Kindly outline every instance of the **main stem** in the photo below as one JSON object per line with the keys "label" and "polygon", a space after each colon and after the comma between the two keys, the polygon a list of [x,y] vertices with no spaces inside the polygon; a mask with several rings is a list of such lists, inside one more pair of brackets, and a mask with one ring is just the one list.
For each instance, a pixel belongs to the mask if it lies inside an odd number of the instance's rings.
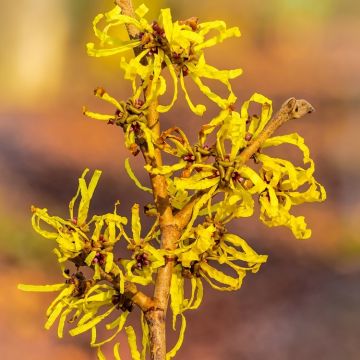
{"label": "main stem", "polygon": [[[166,354],[166,332],[165,325],[166,313],[168,305],[171,281],[173,269],[173,259],[167,257],[165,265],[158,270],[155,283],[154,296],[154,300],[155,306],[145,313],[146,320],[149,326],[150,344],[151,360],[165,360]],[[169,250],[173,250],[177,247],[177,242],[180,236],[181,229],[176,226],[169,198],[166,179],[161,175],[150,175],[150,179],[152,184],[154,199],[159,216],[159,222],[161,234],[161,249]],[[160,135],[160,127],[158,119],[158,113],[156,110],[158,103],[154,100],[149,107],[148,118],[148,125],[152,132],[156,140]],[[162,157],[159,149],[155,149],[155,154],[154,159],[148,159],[145,154],[146,162],[151,164],[154,168],[162,165]]]}
{"label": "main stem", "polygon": [[[173,259],[168,256],[163,267],[159,269],[156,277],[153,301],[154,306],[144,312],[149,327],[150,343],[150,352],[152,360],[165,360],[166,356],[166,333],[165,325],[166,313],[168,305],[171,281],[173,269]],[[152,185],[154,200],[159,216],[159,222],[161,234],[161,249],[172,250],[176,248],[178,239],[180,238],[181,228],[176,224],[169,198],[166,179],[161,175],[149,175]],[[159,113],[156,111],[158,104],[156,99],[150,104],[147,119],[148,126],[152,131],[154,139],[158,139],[160,135]],[[146,149],[142,149],[143,154],[146,162],[154,167],[158,167],[162,165],[162,156],[160,149],[155,149],[155,154],[153,158],[148,156]],[[134,17],[134,12],[131,0],[116,0],[124,15]],[[138,29],[132,25],[128,25],[127,29],[130,38],[136,38],[139,33]],[[136,55],[139,49],[134,49]],[[145,97],[149,96],[145,91]]]}

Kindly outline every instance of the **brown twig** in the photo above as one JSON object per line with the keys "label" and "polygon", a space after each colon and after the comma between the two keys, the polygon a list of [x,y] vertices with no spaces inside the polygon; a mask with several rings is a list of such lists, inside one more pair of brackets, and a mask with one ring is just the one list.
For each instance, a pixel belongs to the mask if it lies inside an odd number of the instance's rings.
{"label": "brown twig", "polygon": [[199,199],[204,193],[203,191],[198,191],[193,195],[189,201],[175,216],[175,223],[178,227],[180,229],[184,229],[189,222],[191,218],[194,207]]}
{"label": "brown twig", "polygon": [[[173,269],[173,261],[167,261],[164,267],[159,269],[156,277],[154,295],[155,307],[146,312],[146,319],[149,326],[150,338],[150,351],[152,360],[165,360],[166,354],[166,342],[165,321],[170,291],[171,280]],[[166,178],[162,175],[155,175],[151,174],[150,178],[153,190],[154,200],[159,216],[159,222],[161,233],[161,249],[174,250],[177,245],[177,241],[180,236],[180,229],[175,226],[173,215],[167,188]],[[150,105],[147,118],[149,127],[152,131],[154,138],[157,139],[160,135],[160,125],[158,119],[159,114],[156,110],[158,103],[154,100]],[[146,162],[152,165],[152,167],[158,167],[162,165],[162,157],[160,149],[155,149],[155,154],[154,159],[150,159],[143,151]]]}
{"label": "brown twig", "polygon": [[[122,14],[131,17],[135,17],[134,9],[133,8],[132,1],[130,0],[115,0],[115,4],[116,4],[121,8]],[[131,40],[138,39],[139,37],[139,30],[132,24],[127,24],[126,27],[129,37]],[[137,57],[141,52],[141,47],[137,47],[133,49],[134,53]],[[146,58],[141,59],[141,63],[145,64],[146,62]]]}
{"label": "brown twig", "polygon": [[[126,281],[124,287],[124,295],[136,305],[144,312],[148,311],[150,309],[154,306],[154,302],[151,297],[146,295],[137,289],[136,285],[130,282]],[[100,266],[101,279],[105,280],[113,285],[115,289],[119,290],[119,281],[118,276],[112,273],[106,273]]]}
{"label": "brown twig", "polygon": [[261,147],[266,140],[282,125],[286,122],[293,119],[302,117],[303,116],[314,111],[313,107],[310,103],[305,100],[296,100],[295,98],[291,98],[284,102],[280,109],[276,114],[269,122],[256,138],[254,138],[246,148],[239,155],[241,164],[245,164]]}
{"label": "brown twig", "polygon": [[[122,14],[131,17],[135,17],[134,8],[133,10],[132,2],[128,0],[115,0],[115,3],[121,8],[122,12]],[[128,34],[131,39],[137,38],[139,33],[138,29],[132,24],[127,24],[126,26]]]}

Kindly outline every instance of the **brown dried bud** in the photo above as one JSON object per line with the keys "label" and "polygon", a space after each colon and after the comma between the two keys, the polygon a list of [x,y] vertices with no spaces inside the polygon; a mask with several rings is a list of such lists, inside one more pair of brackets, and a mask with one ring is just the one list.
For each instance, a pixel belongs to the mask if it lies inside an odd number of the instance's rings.
{"label": "brown dried bud", "polygon": [[189,74],[189,70],[187,66],[185,65],[183,65],[181,71],[182,69],[182,72],[183,76],[187,76]]}
{"label": "brown dried bud", "polygon": [[252,188],[254,184],[253,183],[250,179],[247,179],[243,184],[244,188],[248,190],[248,189]]}
{"label": "brown dried bud", "polygon": [[118,109],[116,109],[115,114],[116,117],[121,118],[123,117],[123,112]]}
{"label": "brown dried bud", "polygon": [[195,155],[194,155],[190,153],[188,154],[183,156],[183,160],[189,162],[194,162],[196,160]]}
{"label": "brown dried bud", "polygon": [[135,123],[134,121],[131,125],[131,130],[135,132],[136,134],[140,132],[141,128],[139,123],[135,121]]}
{"label": "brown dried bud", "polygon": [[234,104],[230,104],[228,107],[228,108],[230,111],[231,112],[235,111],[235,105]]}
{"label": "brown dried bud", "polygon": [[244,183],[245,179],[236,171],[233,172],[231,177],[234,182],[243,183]]}
{"label": "brown dried bud", "polygon": [[106,241],[104,236],[102,233],[99,237],[99,241],[102,242]]}
{"label": "brown dried bud", "polygon": [[164,36],[165,34],[165,30],[162,28],[160,26],[155,20],[152,24],[152,27],[154,31],[157,35]]}
{"label": "brown dried bud", "polygon": [[184,178],[189,178],[191,175],[191,171],[188,169],[184,169],[182,172],[181,177]]}
{"label": "brown dried bud", "polygon": [[175,60],[179,60],[181,57],[181,55],[177,53],[173,52],[172,54],[172,58]]}
{"label": "brown dried bud", "polygon": [[198,18],[198,17],[191,17],[188,19],[183,21],[179,21],[180,24],[183,25],[188,25],[194,31],[198,30],[197,29],[199,19]]}
{"label": "brown dried bud", "polygon": [[143,46],[147,44],[152,41],[153,41],[153,36],[149,33],[143,33],[140,39],[141,43],[142,46],[143,44]]}
{"label": "brown dried bud", "polygon": [[131,144],[129,148],[130,152],[135,156],[139,154],[140,151],[137,145],[138,144],[133,143],[135,144]]}
{"label": "brown dried bud", "polygon": [[106,92],[104,88],[100,87],[96,88],[94,91],[94,95],[96,96],[103,97],[103,96]]}
{"label": "brown dried bud", "polygon": [[144,101],[141,99],[136,99],[134,102],[134,106],[138,109],[139,109],[144,105]]}
{"label": "brown dried bud", "polygon": [[103,254],[99,253],[97,253],[94,258],[93,261],[94,264],[98,263],[100,265],[104,265],[105,263],[105,256]]}
{"label": "brown dried bud", "polygon": [[208,179],[212,179],[220,176],[220,171],[218,170],[213,170],[213,174],[207,177]]}
{"label": "brown dried bud", "polygon": [[193,278],[193,274],[191,273],[191,269],[189,268],[183,267],[182,269],[182,273],[181,273],[183,277],[189,279]]}
{"label": "brown dried bud", "polygon": [[137,261],[136,267],[139,269],[141,269],[146,266],[150,265],[151,262],[150,261],[148,258],[149,257],[148,254],[144,253],[140,253],[142,254],[138,254],[135,256],[135,260]]}

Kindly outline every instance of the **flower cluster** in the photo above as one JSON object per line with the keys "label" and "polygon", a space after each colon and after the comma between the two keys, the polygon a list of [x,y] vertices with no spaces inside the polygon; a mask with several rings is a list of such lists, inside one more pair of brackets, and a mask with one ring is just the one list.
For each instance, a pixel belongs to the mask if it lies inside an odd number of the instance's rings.
{"label": "flower cluster", "polygon": [[[191,18],[187,20],[173,22],[170,9],[162,9],[158,20],[150,23],[143,17],[149,12],[144,4],[135,10],[136,19],[122,14],[120,9],[117,5],[113,10],[104,14],[100,14],[94,19],[93,26],[95,35],[100,41],[99,48],[93,43],[87,43],[87,51],[89,55],[97,57],[109,56],[125,52],[136,48],[140,52],[137,56],[129,60],[124,57],[121,58],[120,66],[124,70],[126,79],[132,82],[134,100],[139,99],[146,88],[147,93],[146,102],[142,107],[146,108],[150,102],[164,94],[167,88],[166,80],[161,73],[165,66],[168,70],[173,81],[174,93],[170,105],[159,105],[157,109],[160,113],[169,111],[177,99],[179,82],[191,110],[198,115],[202,115],[207,108],[202,104],[194,105],[186,89],[185,82],[185,77],[190,77],[204,95],[224,109],[236,101],[229,80],[236,78],[242,73],[242,69],[228,70],[219,70],[205,62],[204,49],[211,47],[231,37],[240,36],[240,32],[237,27],[227,28],[223,21],[216,21],[199,23],[197,18]],[[123,41],[111,33],[115,28],[124,25],[134,25],[138,31],[138,38],[128,41]],[[220,81],[227,87],[229,93],[227,98],[222,98],[211,90],[208,86],[204,84],[202,79],[208,79]],[[101,21],[105,24],[102,30],[98,27]]]}
{"label": "flower cluster", "polygon": [[[57,216],[49,215],[47,209],[32,207],[33,216],[32,223],[34,230],[45,238],[56,240],[57,246],[54,250],[66,281],[60,284],[39,286],[35,285],[19,285],[20,290],[46,292],[61,291],[48,308],[45,328],[49,329],[58,318],[58,336],[62,338],[66,321],[71,324],[76,322],[76,326],[70,330],[70,335],[75,336],[91,329],[91,346],[98,347],[98,354],[101,354],[100,346],[113,340],[124,327],[128,314],[133,310],[133,304],[130,298],[125,295],[128,283],[146,285],[152,283],[157,269],[164,264],[164,256],[151,245],[151,241],[157,242],[158,232],[158,221],[156,220],[147,235],[142,239],[138,203],[132,207],[132,236],[128,236],[123,227],[128,223],[128,219],[117,214],[117,202],[114,212],[100,216],[96,215],[87,221],[91,198],[97,185],[101,172],[96,170],[87,184],[85,179],[88,169],[81,176],[77,193],[69,203],[69,219],[64,219]],[[96,327],[118,309],[123,311],[115,320],[106,325],[107,330],[116,330],[113,334],[105,340],[97,341]],[[124,256],[116,260],[114,256],[114,245],[122,239],[127,242],[127,248],[130,252],[129,259]],[[125,328],[129,338],[129,344],[135,349],[134,330],[130,326]],[[91,269],[93,273],[90,278],[86,278],[85,272],[79,271],[82,267]],[[70,262],[76,266],[76,272],[72,273],[66,266]],[[143,334],[147,335],[147,325],[143,320]],[[77,212],[73,211],[77,204]],[[116,343],[115,350],[119,347]],[[102,283],[107,280],[107,284]]]}

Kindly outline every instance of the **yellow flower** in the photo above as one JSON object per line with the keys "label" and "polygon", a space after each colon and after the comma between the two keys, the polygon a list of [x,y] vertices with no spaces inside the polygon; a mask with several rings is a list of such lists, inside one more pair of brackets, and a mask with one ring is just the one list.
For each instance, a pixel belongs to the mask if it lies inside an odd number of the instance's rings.
{"label": "yellow flower", "polygon": [[[113,249],[115,245],[121,238],[126,236],[123,226],[127,224],[127,219],[117,214],[115,205],[114,213],[93,216],[91,220],[87,221],[90,202],[101,174],[101,171],[96,170],[87,185],[85,179],[88,169],[86,169],[79,180],[79,184],[78,191],[69,204],[70,219],[63,219],[57,216],[52,216],[48,214],[47,209],[42,209],[33,207],[32,225],[36,232],[48,239],[55,239],[59,247],[54,249],[54,253],[57,255],[59,263],[64,270],[64,263],[69,259],[78,266],[89,266],[94,270],[93,279],[97,280],[101,279],[101,272],[111,273],[115,276],[119,276],[120,282],[120,291],[123,292],[125,279],[122,271],[118,265],[114,263]],[[77,211],[75,216],[74,209],[75,205],[80,198]],[[54,228],[51,232],[49,228]],[[89,233],[92,228],[92,234]]]}
{"label": "yellow flower", "polygon": [[[88,214],[90,203],[92,197],[101,173],[99,170],[95,171],[91,180],[87,186],[84,178],[89,169],[86,169],[79,180],[79,184],[78,191],[69,204],[69,219],[62,219],[61,217],[49,215],[47,209],[43,209],[32,207],[33,216],[32,217],[32,225],[35,231],[47,239],[52,239],[56,240],[60,251],[59,262],[63,262],[70,258],[74,258],[82,252],[89,240],[86,234],[88,230],[88,226],[86,222]],[[80,195],[81,196],[76,214],[74,212],[74,206]],[[47,224],[50,227],[43,228],[43,223]],[[48,229],[53,228],[52,232]]]}
{"label": "yellow flower", "polygon": [[[164,266],[164,252],[151,245],[152,240],[158,241],[159,232],[157,219],[145,237],[141,239],[141,225],[139,213],[139,205],[135,204],[132,208],[132,237],[128,236],[122,227],[127,224],[127,219],[118,215],[115,208],[114,213],[102,215],[94,215],[90,221],[86,222],[90,201],[101,173],[96,170],[87,186],[85,180],[87,169],[79,180],[79,188],[76,195],[69,204],[71,220],[65,220],[56,216],[49,216],[46,209],[33,208],[33,225],[35,230],[45,238],[56,239],[58,246],[54,251],[63,270],[65,260],[70,260],[78,266],[87,266],[94,269],[93,280],[99,280],[103,279],[103,273],[107,273],[119,278],[119,285],[120,293],[124,293],[124,285],[125,281],[146,285],[153,282],[153,277],[159,267]],[[124,272],[114,260],[113,247],[123,237],[128,243],[128,247],[133,253],[131,259],[127,260],[122,258],[121,262]],[[74,217],[74,205],[81,194],[78,210],[78,217]],[[44,230],[41,223],[42,222],[53,227],[54,231]],[[92,228],[92,235],[88,234]]]}
{"label": "yellow flower", "polygon": [[[267,261],[267,256],[257,254],[243,239],[236,235],[228,233],[225,228],[218,225],[219,223],[214,222],[205,226],[200,224],[196,228],[192,228],[190,232],[186,237],[182,237],[183,241],[180,243],[180,247],[176,252],[183,267],[189,269],[191,274],[200,276],[206,280],[214,288],[218,290],[231,291],[239,289],[245,276],[247,271],[257,272],[261,264]],[[234,271],[238,275],[234,278],[224,272],[217,269],[210,264],[215,262],[224,264]]]}
{"label": "yellow flower", "polygon": [[[58,336],[62,339],[66,321],[69,323],[77,322],[77,325],[69,333],[73,336],[78,335],[86,331],[91,330],[93,334],[91,343],[95,343],[96,335],[96,326],[111,314],[117,308],[113,303],[113,298],[118,292],[108,285],[94,285],[93,280],[87,280],[81,271],[69,276],[63,273],[66,279],[65,283],[52,285],[26,285],[22,284],[18,285],[19,289],[24,291],[41,292],[52,292],[61,291],[58,295],[52,302],[48,308],[46,314],[48,318],[44,326],[48,331],[58,319]],[[126,317],[129,312],[124,312],[120,317]],[[99,313],[105,308],[105,312]]]}
{"label": "yellow flower", "polygon": [[94,93],[97,97],[115,106],[116,110],[114,114],[101,114],[89,111],[84,106],[83,111],[84,115],[97,120],[105,121],[109,124],[115,124],[123,128],[125,135],[125,147],[135,155],[140,151],[136,140],[140,138],[147,143],[147,148],[149,156],[154,156],[154,141],[152,131],[147,127],[146,122],[147,121],[146,116],[147,112],[146,109],[142,109],[144,103],[140,100],[130,100],[127,102],[119,102],[107,93],[102,87],[95,89]]}
{"label": "yellow flower", "polygon": [[[72,328],[68,331],[71,336],[76,336],[91,330],[91,335],[90,345],[98,349],[97,353],[99,359],[105,359],[101,351],[101,346],[112,341],[117,338],[120,331],[124,329],[128,316],[132,309],[132,304],[125,301],[126,298],[121,295],[114,287],[104,284],[97,284],[92,280],[87,280],[83,274],[79,271],[70,276],[66,273],[62,273],[66,279],[65,283],[50,285],[29,285],[19,284],[18,289],[23,291],[40,292],[60,292],[47,309],[47,320],[44,326],[48,331],[58,320],[57,333],[59,338],[63,337],[66,324],[71,324]],[[116,316],[112,316],[112,320],[104,326],[106,330],[112,331],[112,334],[104,339],[98,340],[98,327],[104,324],[105,320],[118,310],[122,310],[121,314]],[[133,328],[130,325],[125,328],[132,355],[137,353],[136,339]],[[146,353],[149,333],[148,326],[142,315],[143,345],[142,355]],[[120,359],[119,354],[119,343],[114,344],[114,351],[115,359]]]}
{"label": "yellow flower", "polygon": [[[133,99],[139,99],[143,91],[147,88],[147,96],[144,108],[154,99],[165,93],[167,86],[165,78],[161,75],[163,67],[167,67],[173,81],[174,93],[170,105],[158,105],[158,112],[168,112],[177,99],[179,82],[191,110],[198,115],[202,115],[207,108],[201,104],[195,106],[192,102],[186,89],[184,77],[189,76],[199,88],[201,92],[223,109],[224,109],[237,100],[228,81],[242,74],[242,69],[228,70],[219,70],[206,63],[203,50],[217,44],[230,37],[241,35],[238,27],[228,28],[223,21],[215,21],[203,23],[199,23],[197,18],[173,22],[170,9],[162,9],[158,21],[148,23],[144,18],[148,10],[144,4],[135,11],[137,19],[131,18],[122,14],[120,8],[116,7],[108,13],[96,16],[93,22],[94,33],[100,41],[100,47],[96,49],[94,43],[87,43],[87,51],[90,56],[109,56],[127,51],[136,48],[140,49],[140,54],[128,61],[123,56],[120,64],[125,73],[125,79],[132,81],[133,91]],[[128,41],[121,41],[109,33],[114,27],[132,24],[139,30],[139,38]],[[230,94],[223,99],[203,83],[202,78],[221,81],[227,88]],[[106,26],[101,30],[97,27],[101,20],[105,20]],[[215,30],[216,34],[209,37],[206,36]],[[138,76],[141,80],[141,86],[137,84]]]}
{"label": "yellow flower", "polygon": [[[308,168],[304,168],[297,166],[286,160],[271,157],[264,154],[257,155],[257,159],[262,163],[262,168],[260,172],[262,178],[267,183],[266,188],[260,195],[261,213],[260,218],[267,226],[285,226],[290,228],[296,238],[301,239],[305,239],[311,237],[311,230],[307,228],[305,221],[303,216],[295,216],[290,214],[291,207],[305,202],[320,202],[326,200],[326,193],[324,188],[313,178],[314,168],[314,163],[309,156],[309,149],[304,143],[304,139],[297,134],[293,134],[274,137],[266,140],[262,148],[265,149],[272,146],[277,146],[283,144],[289,144],[297,146],[303,152],[303,160],[304,164],[309,164]],[[299,192],[299,188],[306,188]]]}
{"label": "yellow flower", "polygon": [[[200,210],[197,214],[203,215],[209,212],[213,215],[215,221],[225,224],[234,218],[252,216],[254,208],[254,196],[259,197],[260,207],[260,218],[267,226],[285,226],[290,228],[296,238],[303,239],[310,237],[311,232],[307,227],[303,216],[296,217],[290,213],[292,206],[307,202],[317,202],[324,201],[326,197],[325,189],[314,179],[314,163],[309,154],[309,150],[304,143],[304,139],[297,134],[291,134],[269,138],[263,144],[259,153],[254,155],[256,162],[261,163],[262,167],[258,170],[242,163],[240,155],[242,151],[253,139],[257,137],[271,119],[272,113],[272,101],[260,94],[255,94],[243,104],[240,113],[233,111],[229,108],[221,111],[218,116],[202,127],[199,136],[199,143],[192,151],[206,147],[212,151],[202,151],[201,157],[196,157],[197,161],[187,167],[187,175],[173,178],[174,189],[170,194],[183,193],[193,190],[198,191],[204,190],[217,196],[217,202],[212,205],[210,197],[205,200],[209,209]],[[271,157],[265,154],[267,148],[291,143],[302,151],[305,168],[293,165],[290,161]],[[169,176],[179,169],[185,167],[183,159],[173,166],[164,166],[156,171],[166,170],[161,173]],[[261,114],[249,116],[248,108],[253,101],[261,106]],[[209,147],[206,143],[208,137],[216,130],[216,143]],[[178,157],[182,153],[178,150],[171,153]],[[207,160],[214,156],[213,162]]]}
{"label": "yellow flower", "polygon": [[[155,270],[164,264],[164,258],[159,251],[152,247],[148,242],[157,238],[158,225],[157,221],[144,239],[140,238],[141,227],[139,217],[139,206],[134,204],[132,222],[133,238],[128,237],[124,230],[123,226],[127,224],[127,219],[118,215],[116,210],[118,202],[115,206],[114,213],[93,216],[89,222],[87,219],[91,200],[101,174],[97,169],[87,184],[85,179],[88,169],[86,169],[79,180],[78,191],[69,204],[70,219],[63,219],[59,217],[49,215],[46,209],[33,208],[33,216],[32,220],[34,229],[45,238],[56,239],[58,246],[54,251],[62,268],[62,274],[66,279],[64,283],[49,285],[29,285],[19,284],[18,289],[25,291],[46,292],[61,291],[50,305],[47,311],[48,319],[44,327],[49,330],[58,319],[58,336],[62,338],[66,322],[77,324],[69,331],[70,335],[75,336],[91,330],[91,346],[98,347],[98,355],[101,359],[101,346],[106,343],[112,341],[124,327],[127,317],[133,306],[131,301],[123,295],[125,291],[125,281],[131,281],[143,284],[152,283],[152,276]],[[139,261],[138,256],[145,253],[149,254],[149,258],[144,260],[151,261],[148,274],[140,269],[140,273],[134,274],[125,266],[123,271],[120,264],[114,261],[113,247],[123,236],[134,250],[134,259],[126,262],[132,268],[134,262]],[[97,340],[97,327],[116,310],[122,310],[121,314],[105,326],[107,330],[113,330],[113,334],[101,341]],[[78,267],[85,266],[93,270],[93,275],[87,279],[81,271],[77,270],[74,274],[70,275],[70,270],[65,268],[65,260],[69,260]],[[124,329],[128,336],[131,351],[135,352],[134,336],[131,326]],[[99,284],[99,281],[107,279],[111,278],[111,284]],[[118,344],[114,345],[114,354],[118,354]],[[148,333],[147,325],[143,323],[143,331]]]}
{"label": "yellow flower", "polygon": [[156,220],[151,228],[144,238],[141,237],[141,223],[139,213],[139,204],[134,204],[132,208],[132,219],[131,223],[132,227],[132,237],[125,236],[128,243],[128,249],[133,252],[130,260],[122,259],[121,263],[125,269],[125,280],[144,285],[152,284],[154,280],[153,278],[158,268],[162,267],[165,263],[164,257],[165,253],[163,250],[156,248],[150,243],[155,240],[158,244],[158,238],[160,234],[159,229],[159,223],[157,218]]}
{"label": "yellow flower", "polygon": [[[231,291],[238,290],[241,286],[247,271],[257,272],[262,264],[267,261],[267,256],[257,254],[244,240],[237,236],[226,232],[225,229],[219,229],[215,223],[208,223],[192,227],[192,222],[191,228],[184,231],[179,241],[179,247],[175,251],[169,252],[169,256],[176,256],[177,261],[172,274],[170,290],[170,305],[173,315],[172,324],[175,331],[177,319],[180,315],[181,323],[179,338],[175,346],[167,355],[167,359],[173,357],[182,344],[186,327],[186,323],[185,312],[189,310],[196,310],[201,304],[203,297],[203,280],[207,281],[213,288],[222,291]],[[185,295],[188,281],[191,289],[189,299]],[[236,273],[233,276],[229,275],[229,271]],[[218,264],[222,265],[222,269],[219,270]]]}

